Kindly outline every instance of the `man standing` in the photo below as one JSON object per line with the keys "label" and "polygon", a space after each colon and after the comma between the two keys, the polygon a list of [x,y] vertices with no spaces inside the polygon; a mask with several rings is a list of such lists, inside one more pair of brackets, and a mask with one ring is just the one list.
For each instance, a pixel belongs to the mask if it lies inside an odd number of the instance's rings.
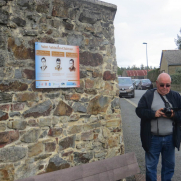
{"label": "man standing", "polygon": [[161,179],[163,181],[170,181],[174,173],[175,161],[175,146],[179,151],[180,145],[180,136],[181,114],[181,110],[174,111],[170,108],[181,108],[181,98],[180,94],[174,91],[170,90],[171,84],[171,77],[166,73],[161,73],[158,77],[156,83],[157,89],[152,89],[147,91],[141,98],[136,109],[137,116],[141,118],[141,131],[140,133],[142,145],[145,151],[146,176],[146,181],[157,181],[157,165],[159,160],[160,152],[162,156],[162,160]]}

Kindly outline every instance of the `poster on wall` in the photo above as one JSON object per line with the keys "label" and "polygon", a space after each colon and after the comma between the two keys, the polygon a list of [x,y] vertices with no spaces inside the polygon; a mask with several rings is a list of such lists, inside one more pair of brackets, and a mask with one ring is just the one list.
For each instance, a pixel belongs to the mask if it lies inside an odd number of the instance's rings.
{"label": "poster on wall", "polygon": [[79,63],[79,47],[77,46],[65,45],[46,43],[35,42],[35,70],[36,88],[63,88],[80,87],[80,82]]}

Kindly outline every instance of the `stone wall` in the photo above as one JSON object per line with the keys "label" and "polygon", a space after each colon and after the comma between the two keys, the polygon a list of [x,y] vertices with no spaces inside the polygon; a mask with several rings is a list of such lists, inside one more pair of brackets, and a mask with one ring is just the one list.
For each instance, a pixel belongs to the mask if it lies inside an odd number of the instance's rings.
{"label": "stone wall", "polygon": [[[4,180],[9,181],[66,168],[115,156],[124,153],[124,146],[122,138],[121,119],[117,83],[117,64],[115,54],[113,21],[116,13],[116,6],[96,0],[14,0],[3,1],[0,1],[0,180]],[[71,45],[76,45],[80,47],[80,70],[81,86],[78,88],[60,89],[35,89],[35,54],[34,42],[41,42]]]}

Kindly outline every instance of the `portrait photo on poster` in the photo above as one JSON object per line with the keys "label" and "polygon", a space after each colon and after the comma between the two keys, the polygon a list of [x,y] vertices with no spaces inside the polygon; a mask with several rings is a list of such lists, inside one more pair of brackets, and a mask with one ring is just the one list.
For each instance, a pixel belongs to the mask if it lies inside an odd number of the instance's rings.
{"label": "portrait photo on poster", "polygon": [[62,59],[58,58],[56,60],[56,65],[55,70],[59,70],[58,71],[62,70],[61,64],[61,60]]}
{"label": "portrait photo on poster", "polygon": [[75,71],[76,71],[76,69],[74,65],[74,59],[70,59],[69,62],[70,67],[69,68],[70,72]]}
{"label": "portrait photo on poster", "polygon": [[42,66],[39,68],[43,71],[45,71],[47,68],[46,64],[46,60],[45,57],[42,57],[41,60]]}

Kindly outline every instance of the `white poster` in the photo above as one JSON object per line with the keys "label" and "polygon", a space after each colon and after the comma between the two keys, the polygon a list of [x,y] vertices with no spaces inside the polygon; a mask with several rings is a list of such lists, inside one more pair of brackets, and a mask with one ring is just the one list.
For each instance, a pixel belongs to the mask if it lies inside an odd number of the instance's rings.
{"label": "white poster", "polygon": [[80,87],[80,82],[79,63],[79,47],[77,46],[64,45],[56,44],[45,43],[35,42],[35,72],[36,84],[36,88],[61,88],[76,87]]}

